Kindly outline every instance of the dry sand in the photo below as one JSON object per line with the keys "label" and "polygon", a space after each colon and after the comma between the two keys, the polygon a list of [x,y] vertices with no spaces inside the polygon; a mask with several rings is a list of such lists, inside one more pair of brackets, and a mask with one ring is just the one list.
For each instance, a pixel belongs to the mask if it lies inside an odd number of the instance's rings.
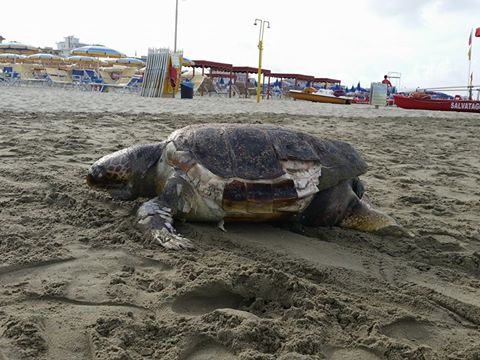
{"label": "dry sand", "polygon": [[[368,106],[332,106],[296,101],[270,101],[257,105],[251,100],[207,98],[189,100],[169,99],[143,99],[131,94],[101,94],[62,90],[0,87],[0,359],[171,359],[190,360],[211,359],[480,359],[480,115],[472,114],[405,111],[393,108],[375,110]],[[131,202],[116,201],[87,187],[83,178],[89,165],[102,155],[133,144],[163,140],[173,129],[199,122],[269,123],[300,129],[310,133],[350,141],[364,156],[371,168],[363,178],[373,204],[383,209],[416,235],[412,238],[394,238],[334,228],[303,228],[265,224],[229,225],[225,234],[210,224],[181,224],[177,229],[196,243],[196,250],[172,252],[144,242],[135,225],[135,212],[142,200]]]}

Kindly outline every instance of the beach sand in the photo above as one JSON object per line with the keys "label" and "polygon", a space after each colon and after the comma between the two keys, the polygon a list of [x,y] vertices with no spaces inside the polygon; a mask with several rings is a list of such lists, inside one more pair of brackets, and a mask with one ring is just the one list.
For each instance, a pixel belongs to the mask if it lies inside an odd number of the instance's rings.
{"label": "beach sand", "polygon": [[[178,359],[183,360],[228,359],[479,359],[480,353],[480,118],[478,114],[408,111],[394,108],[376,109],[362,105],[340,106],[283,100],[261,102],[210,97],[188,99],[144,99],[132,94],[102,94],[66,90],[19,87],[0,88],[0,359]],[[349,142],[362,153],[370,168],[362,178],[372,203],[394,217],[416,236],[412,238],[381,236],[334,228],[314,228],[252,224],[227,224],[227,234],[220,231],[212,224],[178,224],[178,232],[195,242],[195,251],[168,251],[144,241],[135,224],[135,211],[143,200],[119,202],[86,186],[85,175],[90,164],[101,156],[127,146],[162,140],[173,130],[189,124],[212,122],[275,124]]]}

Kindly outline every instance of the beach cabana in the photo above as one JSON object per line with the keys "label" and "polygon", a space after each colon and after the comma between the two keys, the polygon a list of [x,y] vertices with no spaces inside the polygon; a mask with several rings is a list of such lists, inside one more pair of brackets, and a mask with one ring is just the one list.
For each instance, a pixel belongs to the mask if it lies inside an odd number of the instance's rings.
{"label": "beach cabana", "polygon": [[[193,60],[193,63],[189,65],[184,65],[193,68],[193,76],[195,76],[195,69],[200,67],[201,71],[201,75],[205,77],[205,69],[209,69],[209,74],[206,76],[213,77],[212,74],[222,74],[223,76],[231,78],[233,76],[232,71],[232,64],[223,63],[205,60]],[[229,97],[231,97],[232,92],[231,83],[230,81],[229,90]],[[200,87],[200,93],[202,97],[204,94],[203,87]]]}
{"label": "beach cabana", "polygon": [[95,57],[116,58],[122,58],[127,56],[114,49],[103,46],[84,46],[71,50],[71,55],[91,56]]}
{"label": "beach cabana", "polygon": [[315,78],[312,83],[312,85],[317,85],[323,88],[326,87],[332,86],[339,85],[341,84],[341,80],[334,79],[328,78]]}
{"label": "beach cabana", "polygon": [[32,46],[17,42],[9,42],[5,43],[0,43],[0,53],[22,54],[25,55],[33,54],[38,52],[38,48]]}
{"label": "beach cabana", "polygon": [[[288,73],[270,73],[268,77],[273,78],[280,79],[279,86],[282,91],[283,89],[283,80],[285,79],[289,79],[294,80],[294,88],[298,88],[298,82],[301,81],[310,82],[310,83],[314,81],[315,77],[313,76],[300,74]],[[269,78],[269,82],[270,84],[270,80]]]}
{"label": "beach cabana", "polygon": [[[251,67],[245,66],[233,66],[232,69],[232,73],[236,74],[243,73],[245,74],[245,81],[243,84],[235,82],[238,89],[242,95],[244,94],[246,98],[251,94],[252,95],[256,94],[256,88],[249,87],[248,81],[248,74],[258,74],[258,68]],[[264,69],[260,69],[263,76],[263,83],[262,87],[266,86],[265,85],[265,77],[270,76],[270,70]],[[269,95],[269,89],[270,85],[268,85],[267,94],[267,98]],[[257,86],[261,86],[258,83]],[[235,79],[236,81],[236,76]]]}

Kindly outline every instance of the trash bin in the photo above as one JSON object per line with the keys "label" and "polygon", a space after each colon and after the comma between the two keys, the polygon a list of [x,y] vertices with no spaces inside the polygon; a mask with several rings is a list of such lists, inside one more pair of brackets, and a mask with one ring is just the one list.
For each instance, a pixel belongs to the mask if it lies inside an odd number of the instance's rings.
{"label": "trash bin", "polygon": [[184,99],[192,99],[193,97],[193,83],[190,81],[184,81],[180,84],[181,88],[181,98]]}

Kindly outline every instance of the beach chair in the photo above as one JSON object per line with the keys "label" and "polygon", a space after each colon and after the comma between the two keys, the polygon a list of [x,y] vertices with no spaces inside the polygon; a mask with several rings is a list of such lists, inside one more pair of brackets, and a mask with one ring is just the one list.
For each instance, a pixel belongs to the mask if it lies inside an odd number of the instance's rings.
{"label": "beach chair", "polygon": [[240,97],[245,97],[245,99],[248,95],[248,90],[243,82],[239,81],[234,84],[236,95],[238,95]]}
{"label": "beach chair", "polygon": [[215,87],[211,78],[207,77],[205,77],[198,89],[198,92],[201,94],[208,94],[210,97],[213,93],[213,95],[218,95],[218,93]]}
{"label": "beach chair", "polygon": [[47,85],[48,78],[46,73],[44,69],[39,68],[35,65],[31,64],[13,64],[13,70],[19,74],[19,79],[18,83],[26,85],[33,85],[42,86]]}
{"label": "beach chair", "polygon": [[60,69],[56,68],[50,68],[48,67],[45,69],[47,74],[49,83],[51,86],[66,87],[73,86],[73,82],[72,78],[69,73],[65,70]]}
{"label": "beach chair", "polygon": [[225,84],[221,84],[217,82],[213,82],[214,87],[217,95],[224,96],[228,96],[229,94],[229,88]]}
{"label": "beach chair", "polygon": [[11,66],[4,66],[1,72],[0,73],[0,77],[1,85],[9,86],[14,85],[16,84],[19,79],[19,75],[16,71],[15,73],[13,66],[9,65]]}
{"label": "beach chair", "polygon": [[98,76],[98,75],[95,70],[89,69],[84,69],[84,78],[90,90],[95,91],[99,91],[101,92],[105,90],[104,84],[105,84],[102,78]]}

